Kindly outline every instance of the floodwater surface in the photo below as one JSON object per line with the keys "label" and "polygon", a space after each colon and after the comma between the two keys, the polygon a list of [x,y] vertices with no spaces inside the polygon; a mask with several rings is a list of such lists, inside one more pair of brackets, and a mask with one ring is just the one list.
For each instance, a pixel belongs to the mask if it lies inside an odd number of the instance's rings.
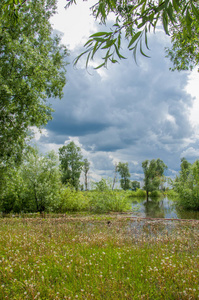
{"label": "floodwater surface", "polygon": [[132,216],[139,217],[158,218],[179,219],[195,219],[199,220],[199,211],[193,211],[180,209],[176,206],[175,201],[166,197],[162,198],[155,198],[147,200],[142,198],[133,198],[132,205],[132,207],[134,211],[132,215]]}

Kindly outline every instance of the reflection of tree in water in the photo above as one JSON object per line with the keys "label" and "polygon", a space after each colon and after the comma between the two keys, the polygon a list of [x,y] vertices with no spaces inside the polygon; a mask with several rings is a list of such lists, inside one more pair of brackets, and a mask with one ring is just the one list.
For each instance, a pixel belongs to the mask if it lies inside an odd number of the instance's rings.
{"label": "reflection of tree in water", "polygon": [[199,221],[199,211],[185,210],[181,208],[176,205],[176,210],[177,218],[182,219],[198,219]]}
{"label": "reflection of tree in water", "polygon": [[163,200],[159,201],[158,199],[150,199],[149,201],[145,201],[143,204],[145,208],[145,213],[146,217],[157,218],[164,218],[165,216],[165,214]]}

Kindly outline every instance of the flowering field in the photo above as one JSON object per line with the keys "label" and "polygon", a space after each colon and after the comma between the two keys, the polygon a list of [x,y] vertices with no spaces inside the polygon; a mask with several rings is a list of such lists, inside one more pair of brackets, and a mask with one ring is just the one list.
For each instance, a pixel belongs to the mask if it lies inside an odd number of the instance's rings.
{"label": "flowering field", "polygon": [[152,299],[199,299],[199,221],[169,221],[133,219],[124,215],[108,215],[106,216],[72,216],[53,218],[8,218],[0,219],[0,299],[47,299]]}

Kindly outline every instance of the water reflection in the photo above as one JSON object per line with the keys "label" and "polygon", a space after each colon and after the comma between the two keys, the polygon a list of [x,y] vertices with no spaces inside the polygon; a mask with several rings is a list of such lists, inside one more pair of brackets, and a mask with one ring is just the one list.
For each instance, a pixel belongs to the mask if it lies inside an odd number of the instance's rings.
{"label": "water reflection", "polygon": [[198,219],[199,221],[199,211],[195,212],[196,211],[187,211],[177,208],[174,201],[173,200],[166,197],[164,198],[149,198],[149,199],[148,203],[145,198],[133,198],[132,200],[133,216],[145,217],[154,218],[164,218],[189,219]]}

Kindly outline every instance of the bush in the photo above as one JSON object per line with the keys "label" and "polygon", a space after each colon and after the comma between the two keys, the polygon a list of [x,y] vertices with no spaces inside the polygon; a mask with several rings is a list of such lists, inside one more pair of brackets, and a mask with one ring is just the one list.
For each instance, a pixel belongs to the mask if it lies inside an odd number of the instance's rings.
{"label": "bush", "polygon": [[64,213],[65,212],[72,212],[85,211],[89,210],[89,205],[88,201],[87,192],[83,192],[77,191],[72,187],[68,186],[70,187],[63,187],[60,192],[60,198],[61,198],[59,206],[57,207],[57,211],[60,212]]}
{"label": "bush", "polygon": [[154,198],[157,197],[161,197],[162,195],[161,191],[155,190],[156,191],[152,191],[149,195],[151,195],[149,196],[153,198],[154,196]]}
{"label": "bush", "polygon": [[89,198],[89,207],[90,211],[95,212],[101,213],[113,211],[118,212],[122,212],[127,211],[131,209],[131,206],[128,195],[126,195],[126,193],[122,191],[117,191],[108,190],[104,191],[93,191],[89,192],[88,196]]}
{"label": "bush", "polygon": [[130,197],[142,197],[142,198],[146,197],[146,191],[139,189],[135,190],[137,191],[133,191],[130,193]]}
{"label": "bush", "polygon": [[178,197],[178,193],[172,189],[168,189],[170,190],[167,190],[166,195],[170,197],[170,198],[174,198]]}
{"label": "bush", "polygon": [[185,209],[190,210],[199,210],[199,196],[198,194],[193,192],[193,189],[192,189],[187,188],[183,189],[179,195],[178,201],[177,203]]}

